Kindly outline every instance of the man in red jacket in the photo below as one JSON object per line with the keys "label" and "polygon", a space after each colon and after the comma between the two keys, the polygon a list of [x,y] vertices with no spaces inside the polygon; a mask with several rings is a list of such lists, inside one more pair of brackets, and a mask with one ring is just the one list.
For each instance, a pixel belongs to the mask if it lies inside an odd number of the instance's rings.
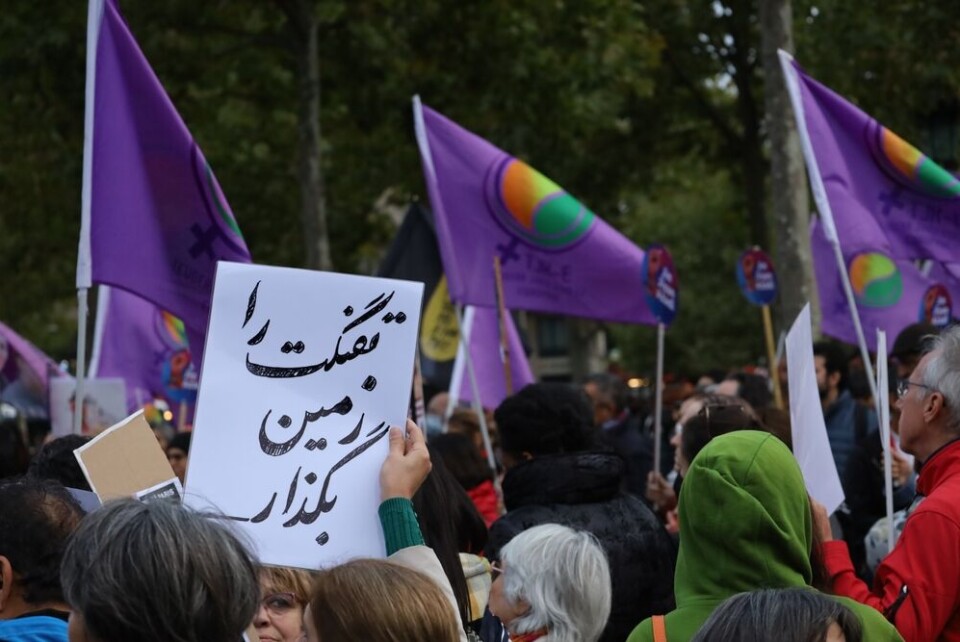
{"label": "man in red jacket", "polygon": [[901,380],[898,388],[899,424],[902,448],[922,462],[916,490],[923,500],[914,504],[897,545],[878,567],[872,590],[856,576],[845,542],[832,540],[825,510],[819,504],[815,510],[816,525],[824,540],[824,561],[833,583],[833,591],[877,608],[893,623],[907,642],[960,641],[960,327],[953,327],[935,339],[931,350],[920,361],[908,379]]}

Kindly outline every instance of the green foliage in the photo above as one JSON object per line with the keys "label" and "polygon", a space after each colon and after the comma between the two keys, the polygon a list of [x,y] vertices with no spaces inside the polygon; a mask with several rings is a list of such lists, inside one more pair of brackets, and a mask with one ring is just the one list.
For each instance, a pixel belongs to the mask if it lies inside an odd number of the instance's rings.
{"label": "green foliage", "polygon": [[[665,335],[665,371],[695,374],[709,368],[726,368],[758,362],[764,350],[760,310],[747,302],[737,287],[734,270],[739,254],[749,247],[749,227],[737,203],[736,190],[727,172],[717,171],[697,157],[681,157],[658,166],[655,179],[643,195],[637,195],[630,205],[631,212],[624,233],[641,244],[655,240],[667,246],[674,260],[679,280],[679,313]],[[614,338],[621,349],[624,366],[635,372],[654,372],[656,352],[656,329],[651,327],[614,326]]]}

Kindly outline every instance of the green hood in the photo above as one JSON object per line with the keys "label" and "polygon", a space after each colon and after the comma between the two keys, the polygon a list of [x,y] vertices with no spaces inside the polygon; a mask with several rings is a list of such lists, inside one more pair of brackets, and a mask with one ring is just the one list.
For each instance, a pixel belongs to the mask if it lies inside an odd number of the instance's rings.
{"label": "green hood", "polygon": [[[812,576],[809,555],[812,545],[812,519],[805,485],[798,464],[785,444],[768,432],[738,431],[714,438],[695,458],[683,482],[679,504],[680,545],[675,577],[676,610],[666,615],[668,642],[686,642],[691,638],[720,603],[732,595],[764,588],[808,587]],[[879,612],[848,600],[840,600],[858,614],[868,635],[865,640],[896,640],[900,638]],[[653,640],[650,619],[639,625],[630,636],[629,642]]]}
{"label": "green hood", "polygon": [[809,585],[812,576],[809,554],[812,544],[812,520],[803,478],[793,455],[779,439],[768,433],[753,431],[738,431],[713,439],[696,457],[683,483],[679,504],[680,546],[675,578],[675,590],[678,608],[704,603],[715,604],[734,594],[759,588],[776,588]]}

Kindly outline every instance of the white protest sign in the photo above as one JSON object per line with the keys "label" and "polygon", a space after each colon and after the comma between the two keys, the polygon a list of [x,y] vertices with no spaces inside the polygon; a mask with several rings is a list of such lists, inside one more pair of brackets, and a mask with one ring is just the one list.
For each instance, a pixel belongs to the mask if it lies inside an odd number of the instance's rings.
{"label": "white protest sign", "polygon": [[[81,435],[96,435],[127,417],[126,390],[124,380],[119,378],[95,378],[84,380],[84,404]],[[57,437],[72,434],[76,383],[75,378],[65,377],[50,378],[50,414],[52,434]]]}
{"label": "white protest sign", "polygon": [[811,329],[809,303],[798,316],[787,335],[786,344],[790,398],[791,433],[794,455],[801,469],[808,493],[827,508],[828,514],[832,514],[843,503],[844,495],[829,443],[817,383]]}
{"label": "white protest sign", "polygon": [[214,507],[233,519],[257,546],[260,560],[266,564],[312,568],[339,563],[354,557],[384,557],[385,548],[377,511],[380,502],[379,471],[388,450],[388,426],[404,426],[409,402],[423,288],[422,283],[223,262],[218,265],[186,483],[186,503],[199,508]]}

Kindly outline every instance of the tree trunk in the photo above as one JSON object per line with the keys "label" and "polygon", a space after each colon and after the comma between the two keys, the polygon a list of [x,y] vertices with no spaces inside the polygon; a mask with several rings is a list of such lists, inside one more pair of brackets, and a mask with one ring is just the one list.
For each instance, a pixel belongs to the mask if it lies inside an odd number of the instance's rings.
{"label": "tree trunk", "polygon": [[320,113],[321,89],[318,44],[318,20],[308,1],[302,0],[297,5],[296,18],[288,14],[288,19],[296,19],[302,24],[293,26],[298,35],[297,58],[300,101],[298,117],[299,151],[299,176],[301,196],[301,215],[306,253],[306,266],[311,269],[332,270],[326,208],[326,196],[322,168]]}
{"label": "tree trunk", "polygon": [[809,201],[801,146],[794,115],[779,60],[777,49],[793,52],[791,0],[761,0],[759,4],[762,35],[762,58],[765,81],[765,102],[771,154],[772,184],[775,236],[780,298],[780,319],[782,328],[788,328],[806,303],[810,302],[814,336],[819,335],[820,311],[814,282],[808,229],[809,223]]}

